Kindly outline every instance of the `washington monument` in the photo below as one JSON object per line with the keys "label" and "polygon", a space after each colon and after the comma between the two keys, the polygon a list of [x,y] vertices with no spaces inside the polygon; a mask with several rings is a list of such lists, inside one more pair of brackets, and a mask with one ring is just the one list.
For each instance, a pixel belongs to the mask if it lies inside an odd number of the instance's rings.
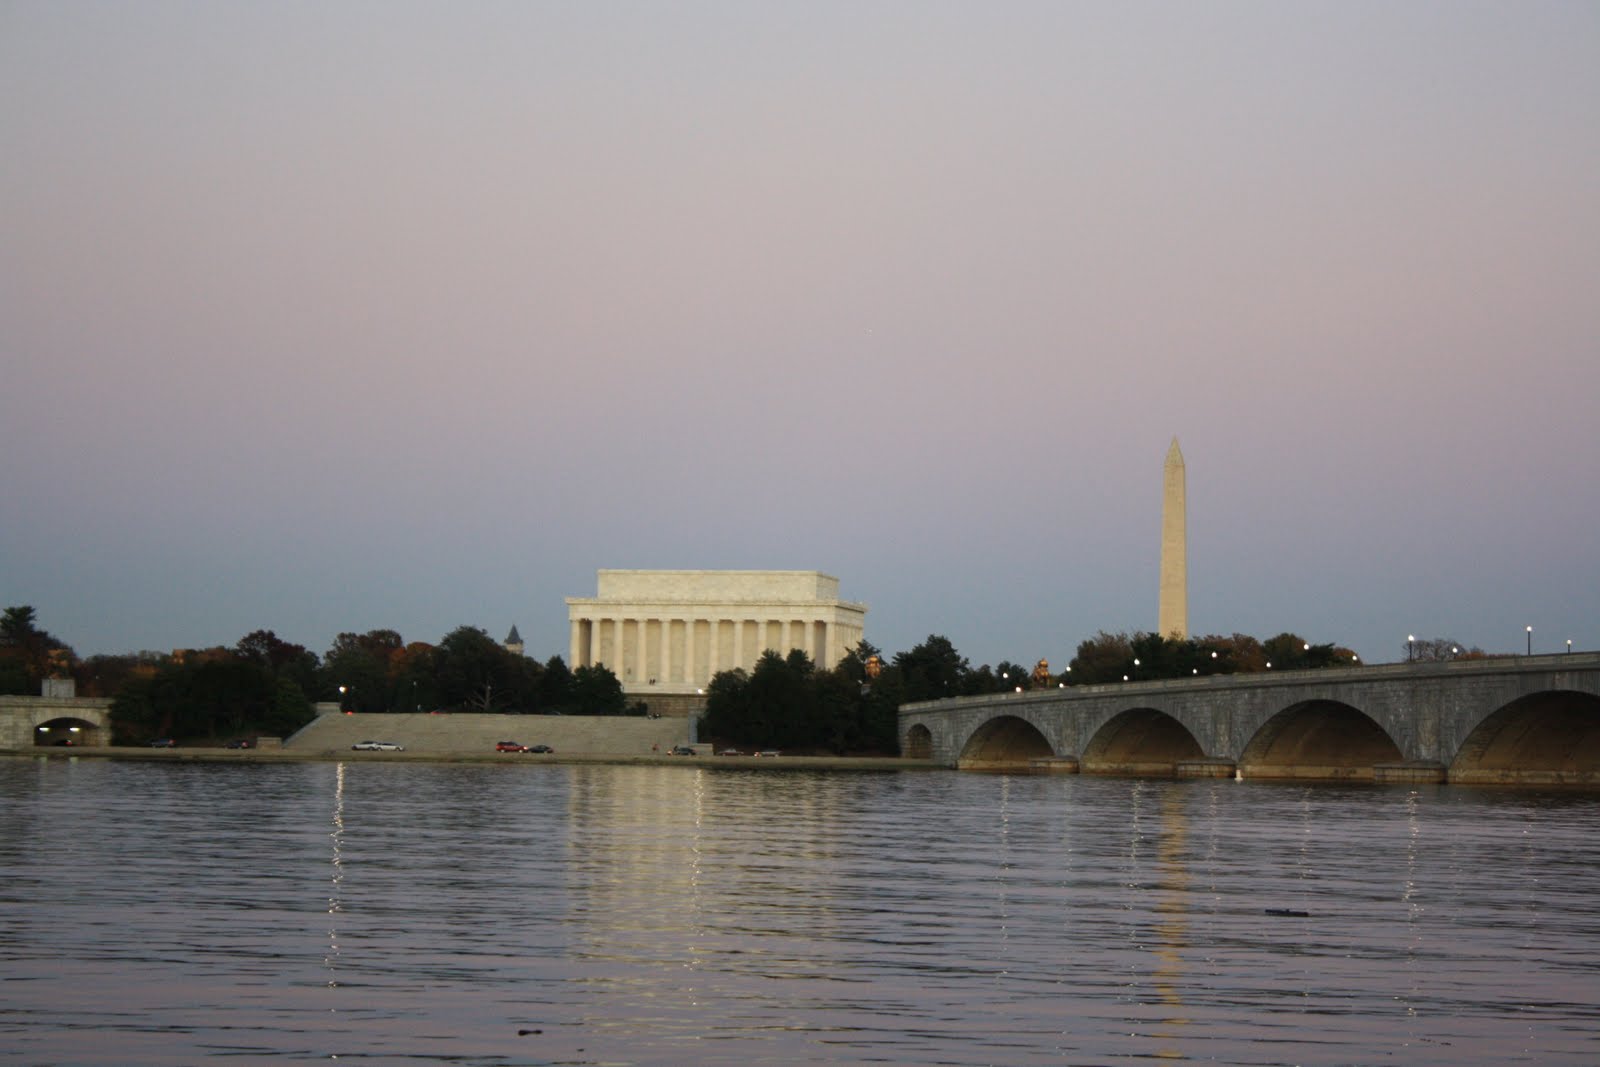
{"label": "washington monument", "polygon": [[1187,638],[1186,526],[1186,485],[1184,461],[1175,435],[1165,459],[1159,588],[1158,633],[1164,637]]}

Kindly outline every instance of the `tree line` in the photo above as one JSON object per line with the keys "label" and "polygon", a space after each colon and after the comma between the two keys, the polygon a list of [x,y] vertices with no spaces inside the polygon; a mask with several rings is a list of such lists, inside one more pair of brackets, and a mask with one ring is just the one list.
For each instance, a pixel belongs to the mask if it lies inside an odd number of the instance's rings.
{"label": "tree line", "polygon": [[[162,654],[98,655],[80,661],[66,644],[39,627],[32,606],[8,607],[0,618],[0,693],[37,694],[46,677],[74,677],[79,695],[111,697],[114,739],[125,742],[164,736],[186,739],[214,739],[256,732],[283,737],[312,719],[314,702],[334,702],[351,712],[478,712],[610,715],[645,712],[643,703],[628,704],[617,677],[605,666],[569,668],[559,654],[542,663],[511,651],[480,628],[461,625],[434,644],[404,641],[394,629],[339,634],[322,656],[263,629],[247,634],[234,645]],[[1357,654],[1336,643],[1314,643],[1288,631],[1263,640],[1239,633],[1178,639],[1148,632],[1100,632],[1080,643],[1068,665],[1054,672],[1046,660],[973,666],[940,634],[887,658],[864,640],[830,668],[817,666],[802,651],[764,653],[752,668],[720,672],[709,683],[701,737],[724,745],[839,753],[897,752],[897,708],[909,702],[1049,687],[1265,671],[1359,666]],[[1485,658],[1483,650],[1446,638],[1408,642],[1407,657],[1414,660]]]}
{"label": "tree line", "polygon": [[0,693],[38,695],[45,678],[73,678],[79,696],[110,697],[113,739],[121,744],[165,736],[181,740],[213,740],[255,733],[283,737],[312,720],[315,702],[337,702],[341,710],[355,712],[476,712],[617,715],[644,711],[642,704],[629,707],[617,677],[604,666],[569,668],[559,655],[541,663],[508,649],[479,627],[460,626],[435,643],[405,642],[396,630],[340,633],[322,656],[266,630],[253,631],[233,645],[171,652],[76,657],[71,648],[39,627],[32,606],[7,608],[0,618]]}

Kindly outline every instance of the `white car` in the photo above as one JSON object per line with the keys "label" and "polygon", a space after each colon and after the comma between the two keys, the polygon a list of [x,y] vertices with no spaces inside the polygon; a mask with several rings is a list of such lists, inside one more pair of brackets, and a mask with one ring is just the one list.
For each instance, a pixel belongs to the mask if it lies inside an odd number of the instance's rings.
{"label": "white car", "polygon": [[351,746],[353,751],[387,751],[400,752],[404,751],[404,747],[394,742],[366,740],[357,743]]}

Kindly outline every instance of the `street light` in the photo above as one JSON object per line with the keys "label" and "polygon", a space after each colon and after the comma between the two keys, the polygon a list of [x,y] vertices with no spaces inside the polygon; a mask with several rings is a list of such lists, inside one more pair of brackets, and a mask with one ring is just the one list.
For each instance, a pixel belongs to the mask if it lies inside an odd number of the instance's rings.
{"label": "street light", "polygon": [[1526,627],[1527,643],[1527,654],[1531,656],[1531,636],[1533,629],[1531,625]]}
{"label": "street light", "polygon": [[1414,654],[1414,643],[1416,639],[1414,634],[1408,634],[1407,642],[1408,656],[1408,662],[1412,662]]}
{"label": "street light", "polygon": [[1572,649],[1572,640],[1567,638],[1566,643],[1566,650],[1567,654],[1570,654]]}

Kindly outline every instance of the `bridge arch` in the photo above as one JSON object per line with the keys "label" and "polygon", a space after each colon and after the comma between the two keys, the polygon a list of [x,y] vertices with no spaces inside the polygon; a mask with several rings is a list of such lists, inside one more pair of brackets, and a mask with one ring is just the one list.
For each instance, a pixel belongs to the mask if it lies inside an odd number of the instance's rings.
{"label": "bridge arch", "polygon": [[33,743],[35,747],[98,747],[107,743],[99,725],[90,720],[72,716],[59,716],[36,724],[33,731]]}
{"label": "bridge arch", "polygon": [[1031,767],[1034,761],[1052,758],[1055,753],[1049,741],[1036,725],[1021,717],[1012,715],[1001,715],[986,721],[971,734],[957,758],[957,765],[962,769],[1006,769]]}
{"label": "bridge arch", "polygon": [[1290,705],[1268,719],[1249,740],[1238,757],[1238,773],[1245,778],[1296,778],[1373,781],[1377,764],[1402,762],[1401,748],[1377,721],[1353,706],[1335,700],[1311,699]]}
{"label": "bridge arch", "polygon": [[1166,712],[1150,707],[1136,707],[1115,714],[1095,731],[1080,757],[1080,768],[1083,773],[1116,775],[1175,776],[1178,761],[1202,758],[1205,754],[1199,742],[1184,724]]}
{"label": "bridge arch", "polygon": [[1600,785],[1600,695],[1570,690],[1548,690],[1521,696],[1490,713],[1467,735],[1450,766],[1448,776],[1451,782],[1474,783],[1560,784]]}
{"label": "bridge arch", "polygon": [[933,740],[931,731],[925,724],[915,723],[907,731],[902,743],[905,756],[912,759],[932,759],[933,747]]}

